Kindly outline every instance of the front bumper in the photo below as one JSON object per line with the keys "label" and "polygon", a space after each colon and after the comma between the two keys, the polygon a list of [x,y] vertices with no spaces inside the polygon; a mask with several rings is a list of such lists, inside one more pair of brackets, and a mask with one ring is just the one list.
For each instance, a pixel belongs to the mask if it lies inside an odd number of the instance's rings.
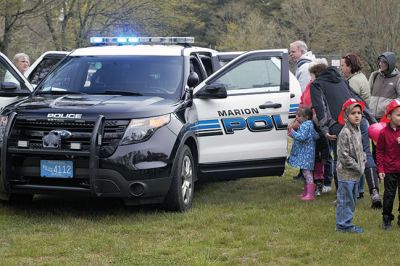
{"label": "front bumper", "polygon": [[[104,117],[99,115],[93,128],[89,151],[42,150],[30,150],[7,146],[7,138],[4,138],[3,147],[1,151],[1,177],[0,192],[11,193],[83,195],[89,195],[97,197],[116,197],[129,199],[131,204],[153,202],[160,202],[167,193],[171,183],[171,171],[174,157],[173,152],[177,137],[168,127],[159,128],[148,141],[132,145],[118,146],[114,153],[106,158],[100,158],[97,137],[104,121]],[[74,168],[74,178],[44,178],[40,176],[40,160],[68,160],[73,162]],[[8,137],[12,123],[8,123],[5,134]],[[9,119],[14,119],[12,114]]]}

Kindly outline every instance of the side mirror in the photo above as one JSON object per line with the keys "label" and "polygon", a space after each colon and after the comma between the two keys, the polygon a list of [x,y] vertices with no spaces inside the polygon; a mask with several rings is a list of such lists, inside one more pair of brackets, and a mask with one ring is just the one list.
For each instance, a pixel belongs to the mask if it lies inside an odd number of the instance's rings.
{"label": "side mirror", "polygon": [[195,87],[199,82],[199,78],[197,73],[195,72],[190,72],[187,82],[187,86],[188,84],[189,88],[191,88]]}
{"label": "side mirror", "polygon": [[19,89],[19,85],[15,84],[17,83],[11,82],[4,82],[2,83],[1,84],[0,90],[1,89],[3,91],[11,91]]}
{"label": "side mirror", "polygon": [[31,92],[27,89],[21,89],[19,85],[13,82],[4,82],[0,84],[0,97],[6,97],[25,96],[29,96]]}
{"label": "side mirror", "polygon": [[226,86],[223,84],[210,84],[212,85],[207,85],[199,90],[195,95],[199,98],[205,98],[216,99],[225,98],[227,97],[227,93]]}

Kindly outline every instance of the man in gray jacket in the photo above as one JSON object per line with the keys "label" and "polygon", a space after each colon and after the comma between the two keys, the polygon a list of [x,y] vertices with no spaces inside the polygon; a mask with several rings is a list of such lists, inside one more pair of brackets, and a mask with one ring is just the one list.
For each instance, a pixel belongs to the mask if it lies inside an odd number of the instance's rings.
{"label": "man in gray jacket", "polygon": [[[310,80],[309,66],[311,62],[315,60],[315,57],[310,50],[308,52],[308,48],[305,42],[300,40],[298,40],[290,44],[289,52],[292,62],[296,64],[296,70],[295,75],[300,84],[301,89],[302,93],[303,93],[307,85]],[[300,169],[299,174],[292,178],[296,180],[303,178],[303,175]]]}
{"label": "man in gray jacket", "polygon": [[300,40],[298,40],[290,44],[290,49],[289,49],[291,59],[296,65],[296,71],[295,75],[300,84],[302,92],[304,91],[307,85],[310,80],[309,65],[311,62],[315,60],[315,56],[313,55],[311,51],[308,51],[308,48],[305,42]]}
{"label": "man in gray jacket", "polygon": [[371,92],[370,104],[369,105],[370,109],[378,120],[384,115],[387,105],[391,100],[396,99],[400,99],[400,73],[396,67],[396,58],[394,52],[385,52],[378,57],[378,65],[379,69],[371,74],[369,81]]}

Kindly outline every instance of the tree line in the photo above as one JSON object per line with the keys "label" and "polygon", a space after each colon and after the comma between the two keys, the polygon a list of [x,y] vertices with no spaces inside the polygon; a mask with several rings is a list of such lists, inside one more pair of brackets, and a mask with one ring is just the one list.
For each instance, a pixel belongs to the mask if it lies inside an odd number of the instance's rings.
{"label": "tree line", "polygon": [[238,0],[205,0],[201,1],[191,0],[182,1],[174,0],[50,0],[0,0],[0,51],[11,57],[15,52],[27,52],[33,59],[48,50],[70,50],[88,45],[89,38],[93,36],[114,36],[118,35],[133,36],[195,36],[196,45],[210,47],[221,51],[281,48],[287,48],[290,42],[299,39],[304,40],[316,54],[332,54],[341,55],[348,52],[356,52],[364,59],[366,74],[376,68],[376,57],[384,51],[399,51],[400,33],[396,28],[400,23],[400,1],[396,0]]}

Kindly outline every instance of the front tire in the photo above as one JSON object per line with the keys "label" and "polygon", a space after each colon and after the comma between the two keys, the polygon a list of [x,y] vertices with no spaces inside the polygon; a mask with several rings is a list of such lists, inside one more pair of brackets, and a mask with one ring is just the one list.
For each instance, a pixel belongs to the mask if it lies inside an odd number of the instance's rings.
{"label": "front tire", "polygon": [[177,163],[172,173],[172,180],[171,185],[164,202],[164,206],[167,210],[174,211],[183,212],[187,210],[191,207],[193,199],[194,187],[194,180],[196,180],[196,167],[190,148],[186,145],[184,145],[180,153],[178,154]]}

